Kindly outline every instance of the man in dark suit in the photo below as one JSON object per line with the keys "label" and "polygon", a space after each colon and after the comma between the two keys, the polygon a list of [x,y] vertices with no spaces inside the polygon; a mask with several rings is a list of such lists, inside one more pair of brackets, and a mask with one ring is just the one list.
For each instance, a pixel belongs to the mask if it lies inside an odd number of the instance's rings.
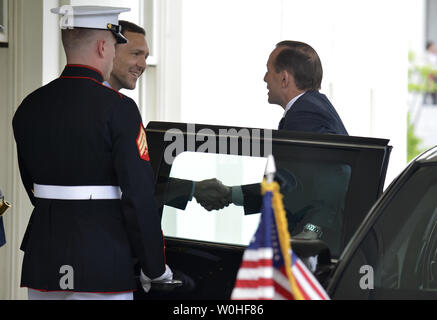
{"label": "man in dark suit", "polygon": [[[284,115],[279,124],[278,129],[285,130],[329,134],[349,135],[347,131],[335,109],[326,96],[320,93],[323,71],[320,59],[316,51],[306,43],[295,41],[283,41],[278,43],[268,59],[267,68],[264,80],[267,84],[269,103],[280,105],[284,110]],[[341,204],[345,195],[350,175],[350,171],[348,167],[341,165],[328,165],[318,166],[318,173],[314,172],[314,164],[302,164],[297,166],[293,164],[282,164],[285,168],[278,167],[280,171],[287,172],[286,169],[299,173],[298,178],[306,177],[305,181],[313,181],[312,185],[318,186],[310,194],[294,191],[289,196],[295,206],[298,202],[303,202],[301,210],[294,209],[287,212],[290,227],[296,233],[303,229],[308,232],[299,235],[311,238],[322,238],[323,229],[333,231],[325,234],[336,241],[334,234],[338,233],[337,229]],[[241,186],[241,192],[239,196],[239,187],[233,187],[233,195],[241,199],[233,202],[243,203],[246,214],[258,212],[261,205],[260,190],[259,184]],[[292,181],[295,185],[299,185],[298,181]],[[311,198],[303,201],[307,195]],[[287,195],[284,200],[287,204]]]}
{"label": "man in dark suit", "polygon": [[[347,131],[335,109],[325,95],[320,93],[323,71],[321,61],[316,51],[306,43],[295,41],[282,41],[276,45],[267,62],[267,71],[264,78],[268,89],[268,101],[272,104],[277,104],[284,108],[284,116],[281,120],[278,127],[279,130],[286,130],[330,134],[337,134],[348,135]],[[221,192],[216,182],[211,180],[207,183],[205,182],[199,198],[203,194],[210,194],[209,199],[200,203],[209,211],[223,208],[226,203],[223,198],[238,205],[244,205],[246,214],[258,212],[261,206],[260,185],[256,184],[232,187],[232,192]],[[188,195],[180,197],[184,200],[180,202],[186,203]]]}
{"label": "man in dark suit", "polygon": [[284,108],[285,112],[283,117],[279,125],[279,130],[288,130],[321,133],[339,134],[348,135],[346,130],[339,116],[327,97],[319,92],[321,85],[323,75],[323,71],[320,59],[316,52],[312,47],[305,43],[294,41],[283,41],[278,44],[269,57],[267,64],[267,70],[264,80],[267,84],[268,91],[268,101],[272,104],[277,104]]}

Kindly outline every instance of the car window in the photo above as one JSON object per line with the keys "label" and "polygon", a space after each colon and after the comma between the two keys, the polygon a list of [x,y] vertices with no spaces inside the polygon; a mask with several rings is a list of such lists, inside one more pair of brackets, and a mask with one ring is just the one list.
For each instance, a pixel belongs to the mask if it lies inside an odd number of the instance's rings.
{"label": "car window", "polygon": [[[160,200],[164,205],[162,222],[164,234],[173,237],[233,244],[248,245],[255,231],[260,218],[261,200],[260,182],[262,181],[266,164],[266,158],[219,154],[184,152],[175,159],[171,168],[169,181],[165,190],[165,199]],[[317,160],[295,157],[285,157],[276,161],[277,177],[280,184],[290,232],[292,236],[296,236],[310,223],[321,228],[323,239],[334,252],[339,250],[341,240],[344,208],[351,175],[351,165],[327,159]],[[200,205],[195,198],[187,202],[187,194],[192,193],[193,181],[202,181],[209,179],[217,179],[225,185],[241,189],[242,202],[238,205],[232,204],[221,210],[214,210],[209,212]]]}
{"label": "car window", "polygon": [[284,206],[286,212],[289,229],[291,236],[302,236],[302,231],[309,225],[318,227],[321,231],[321,238],[328,246],[333,253],[339,253],[344,219],[345,200],[349,186],[351,174],[351,169],[350,165],[337,161],[315,160],[303,160],[295,159],[291,161],[278,161],[278,174],[282,174],[291,181],[294,176],[295,183],[288,186],[282,189]]}
{"label": "car window", "polygon": [[[166,236],[204,241],[248,245],[259,221],[259,214],[262,201],[260,186],[263,177],[267,155],[274,154],[277,171],[277,178],[281,185],[290,233],[295,237],[301,237],[304,230],[315,230],[328,247],[333,258],[338,257],[375,201],[381,194],[391,150],[388,140],[347,136],[286,131],[276,131],[257,129],[177,123],[151,122],[147,127],[151,164],[155,174],[156,194],[162,216],[164,232]],[[239,192],[233,187],[231,193],[241,199],[221,210],[206,211],[197,201],[197,196],[190,200],[194,181],[202,181],[206,179],[216,179],[231,187],[241,186]],[[312,233],[304,233],[306,238]]]}
{"label": "car window", "polygon": [[220,154],[185,152],[176,157],[170,171],[170,181],[167,186],[172,190],[172,185],[180,184],[184,192],[184,196],[174,201],[174,193],[166,190],[166,197],[162,218],[163,231],[165,236],[222,243],[247,245],[255,232],[260,218],[260,214],[245,215],[243,206],[230,205],[220,210],[208,211],[197,202],[195,198],[188,202],[186,195],[191,194],[193,181],[202,181],[215,178],[227,186],[238,186],[262,181],[266,163],[265,158]]}
{"label": "car window", "polygon": [[414,174],[402,187],[391,200],[358,248],[346,269],[335,291],[336,298],[392,299],[403,298],[437,298],[437,166],[427,166],[417,170]]}

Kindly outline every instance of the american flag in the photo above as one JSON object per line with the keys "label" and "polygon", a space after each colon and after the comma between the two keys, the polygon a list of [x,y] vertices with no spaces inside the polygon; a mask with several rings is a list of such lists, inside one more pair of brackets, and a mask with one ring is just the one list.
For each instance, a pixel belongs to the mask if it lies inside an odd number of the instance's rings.
{"label": "american flag", "polygon": [[242,262],[231,298],[233,300],[329,300],[328,296],[317,280],[298,257],[291,250],[289,233],[281,196],[279,192],[279,185],[275,182],[269,184],[263,182],[264,197],[260,223],[254,237],[244,253]]}

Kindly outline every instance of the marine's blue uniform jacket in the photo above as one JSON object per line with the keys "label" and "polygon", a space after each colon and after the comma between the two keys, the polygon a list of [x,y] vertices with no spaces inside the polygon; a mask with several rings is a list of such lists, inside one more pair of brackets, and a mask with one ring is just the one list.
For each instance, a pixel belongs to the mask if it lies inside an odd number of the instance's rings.
{"label": "marine's blue uniform jacket", "polygon": [[[28,96],[19,107],[13,119],[13,125],[22,180],[34,208],[21,248],[25,251],[21,283],[23,287],[52,291],[60,291],[61,266],[72,266],[74,273],[74,292],[122,292],[136,289],[133,258],[137,258],[144,273],[151,278],[158,277],[165,272],[163,241],[158,211],[154,196],[154,185],[152,169],[148,157],[141,117],[134,101],[113,90],[102,85],[103,77],[100,72],[89,67],[68,65],[60,78],[37,90]],[[67,186],[121,186],[122,200],[52,200],[35,198],[32,191],[34,183],[44,185]]]}

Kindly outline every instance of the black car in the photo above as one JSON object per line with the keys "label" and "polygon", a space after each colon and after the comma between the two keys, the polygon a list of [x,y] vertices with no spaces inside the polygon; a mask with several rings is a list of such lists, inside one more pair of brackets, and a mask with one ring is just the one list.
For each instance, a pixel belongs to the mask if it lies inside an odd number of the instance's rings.
{"label": "black car", "polygon": [[[244,128],[177,123],[151,122],[146,128],[152,166],[155,173],[158,202],[161,206],[163,231],[165,238],[167,263],[173,270],[175,279],[182,280],[183,286],[164,285],[155,287],[148,295],[141,290],[136,293],[135,299],[229,299],[232,291],[243,253],[256,230],[260,216],[260,193],[259,185],[262,180],[268,154],[274,154],[277,170],[277,179],[281,186],[294,251],[303,259],[316,255],[320,258],[318,267],[314,272],[323,286],[333,288],[330,292],[335,298],[338,286],[331,286],[333,279],[341,283],[345,268],[342,253],[372,206],[382,193],[391,150],[388,140],[381,139]],[[232,204],[221,210],[206,211],[193,196],[193,181],[204,181],[210,179],[216,179],[225,185],[240,191],[238,205]],[[345,252],[352,250],[350,244]],[[333,270],[338,271],[332,279]]]}
{"label": "black car", "polygon": [[411,162],[407,167],[391,184],[375,204],[342,254],[328,285],[328,292],[333,299],[437,299],[437,147],[434,147]]}

